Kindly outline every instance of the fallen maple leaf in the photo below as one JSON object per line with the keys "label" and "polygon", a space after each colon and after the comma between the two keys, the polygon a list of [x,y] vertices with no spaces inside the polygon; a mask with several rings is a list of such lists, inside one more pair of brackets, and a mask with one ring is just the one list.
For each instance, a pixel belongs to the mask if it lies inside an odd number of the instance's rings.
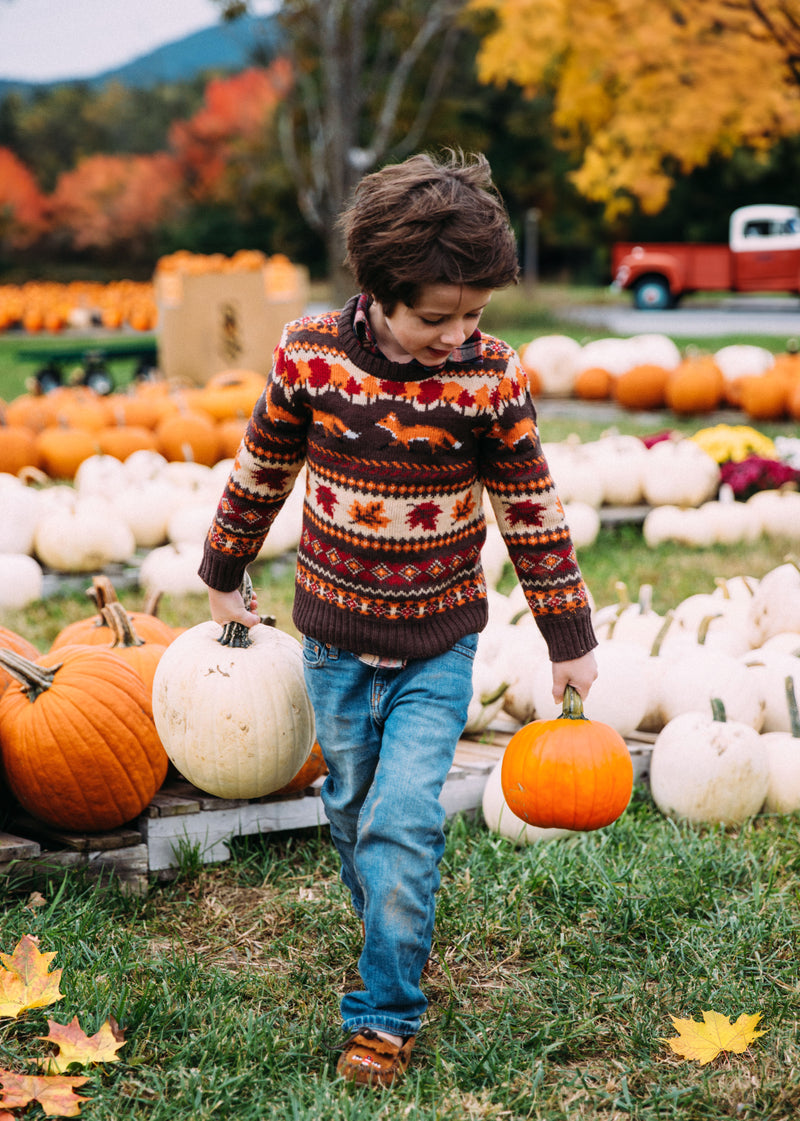
{"label": "fallen maple leaf", "polygon": [[38,950],[38,939],[27,934],[22,937],[11,955],[0,953],[3,968],[0,969],[0,1017],[16,1018],[25,1010],[47,1006],[63,998],[58,986],[63,970],[57,969],[48,972],[51,961],[56,956],[55,952],[43,953]]}
{"label": "fallen maple leaf", "polygon": [[82,1102],[90,1099],[74,1094],[74,1088],[83,1084],[89,1080],[81,1076],[47,1075],[29,1076],[3,1070],[0,1074],[0,1085],[2,1092],[0,1099],[0,1106],[15,1108],[38,1101],[47,1116],[73,1117],[79,1114]]}
{"label": "fallen maple leaf", "polygon": [[687,1059],[696,1059],[704,1066],[718,1056],[722,1050],[742,1054],[752,1041],[766,1032],[754,1030],[762,1014],[741,1014],[733,1025],[725,1015],[712,1011],[703,1011],[704,1023],[670,1017],[679,1035],[675,1038],[664,1039],[675,1053]]}
{"label": "fallen maple leaf", "polygon": [[125,1043],[124,1037],[113,1018],[107,1020],[93,1036],[87,1036],[81,1028],[76,1015],[69,1024],[64,1025],[48,1019],[49,1034],[45,1037],[38,1037],[46,1042],[55,1043],[59,1049],[58,1053],[39,1061],[48,1073],[60,1073],[66,1071],[71,1063],[84,1064],[119,1061],[119,1057],[116,1053]]}

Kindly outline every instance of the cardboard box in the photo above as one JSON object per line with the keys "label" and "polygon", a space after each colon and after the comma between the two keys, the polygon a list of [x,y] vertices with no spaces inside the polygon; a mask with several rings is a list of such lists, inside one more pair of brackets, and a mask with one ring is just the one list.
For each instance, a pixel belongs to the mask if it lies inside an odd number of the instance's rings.
{"label": "cardboard box", "polygon": [[283,262],[272,265],[268,262],[263,269],[248,271],[209,272],[196,275],[177,272],[164,272],[155,276],[156,300],[159,314],[157,336],[159,368],[167,379],[202,386],[216,373],[233,368],[252,369],[266,376],[270,370],[274,348],[279,341],[285,323],[303,314],[308,300],[308,275],[303,268]]}

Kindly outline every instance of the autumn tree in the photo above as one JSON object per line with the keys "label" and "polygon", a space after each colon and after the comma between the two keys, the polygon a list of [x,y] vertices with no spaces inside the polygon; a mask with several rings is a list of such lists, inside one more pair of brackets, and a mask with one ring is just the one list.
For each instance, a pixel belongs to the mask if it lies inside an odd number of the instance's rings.
{"label": "autumn tree", "polygon": [[177,161],[166,152],[153,155],[128,156],[96,155],[81,161],[76,168],[62,174],[49,201],[54,229],[58,237],[73,250],[98,252],[121,249],[137,257],[149,251],[154,233],[181,201],[182,180]]}
{"label": "autumn tree", "polygon": [[550,87],[554,94],[553,122],[561,143],[575,158],[574,183],[585,197],[603,204],[608,219],[627,213],[638,204],[645,213],[657,213],[664,207],[676,178],[744,146],[765,159],[777,140],[800,132],[800,16],[796,0],[670,0],[670,4],[643,4],[636,0],[469,0],[472,11],[495,17],[483,41],[478,60],[480,78],[490,84],[514,83],[530,92]]}
{"label": "autumn tree", "polygon": [[[360,177],[391,159],[401,159],[418,147],[447,82],[463,28],[460,19],[466,0],[284,0],[278,14],[285,35],[282,45],[293,65],[294,85],[280,118],[282,151],[296,187],[300,208],[307,221],[324,239],[333,286],[338,300],[348,296],[353,282],[343,269],[343,246],[336,220]],[[235,17],[247,11],[247,0],[216,0],[224,14]]]}
{"label": "autumn tree", "polygon": [[45,200],[31,172],[15,154],[6,148],[0,148],[0,248],[15,250],[25,248],[33,243],[43,232],[46,226],[46,207]]}

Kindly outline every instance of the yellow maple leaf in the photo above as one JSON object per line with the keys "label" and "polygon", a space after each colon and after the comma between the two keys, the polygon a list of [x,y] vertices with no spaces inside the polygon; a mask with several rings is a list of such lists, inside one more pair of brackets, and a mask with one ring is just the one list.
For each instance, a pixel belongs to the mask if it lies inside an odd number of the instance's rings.
{"label": "yellow maple leaf", "polygon": [[11,955],[0,953],[0,1017],[16,1018],[25,1010],[47,1006],[62,998],[59,988],[62,969],[48,971],[56,952],[43,953],[39,951],[37,938],[26,934],[22,937]]}
{"label": "yellow maple leaf", "polygon": [[119,1057],[116,1053],[124,1044],[125,1040],[113,1018],[107,1020],[93,1036],[87,1036],[80,1026],[77,1016],[73,1016],[71,1023],[64,1025],[48,1019],[49,1034],[45,1037],[38,1037],[47,1042],[55,1043],[59,1049],[57,1054],[38,1061],[48,1073],[64,1073],[72,1063],[83,1065],[94,1063],[119,1061]]}
{"label": "yellow maple leaf", "polygon": [[34,1101],[39,1103],[47,1116],[73,1117],[79,1115],[82,1102],[89,1100],[74,1093],[75,1087],[81,1086],[89,1080],[85,1077],[65,1076],[61,1075],[49,1076],[30,1076],[0,1069],[0,1105],[12,1108],[24,1107]]}
{"label": "yellow maple leaf", "polygon": [[687,1059],[695,1059],[702,1065],[709,1063],[723,1051],[741,1054],[746,1050],[750,1043],[766,1032],[754,1030],[762,1014],[741,1014],[733,1025],[728,1017],[713,1011],[703,1011],[703,1023],[695,1021],[669,1017],[679,1034],[676,1038],[663,1039],[675,1053]]}

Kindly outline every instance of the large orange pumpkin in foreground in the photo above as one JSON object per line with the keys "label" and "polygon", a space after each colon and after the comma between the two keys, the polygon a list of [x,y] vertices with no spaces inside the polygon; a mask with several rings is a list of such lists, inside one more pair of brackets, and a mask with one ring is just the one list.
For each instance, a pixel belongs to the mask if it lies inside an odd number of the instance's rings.
{"label": "large orange pumpkin in foreground", "polygon": [[163,783],[169,763],[154,726],[149,692],[138,673],[115,653],[91,647],[71,646],[43,655],[34,662],[7,651],[0,651],[0,664],[17,679],[0,698],[0,749],[5,779],[14,796],[29,813],[50,825],[64,829],[95,832],[116,828],[137,817]]}
{"label": "large orange pumpkin in foreground", "polygon": [[615,821],[627,807],[633,788],[633,767],[629,750],[620,734],[607,724],[585,718],[580,696],[572,686],[566,686],[562,714],[557,719],[534,721],[526,725],[513,736],[504,753],[501,770],[501,784],[508,808],[529,825],[585,831],[601,828]]}

